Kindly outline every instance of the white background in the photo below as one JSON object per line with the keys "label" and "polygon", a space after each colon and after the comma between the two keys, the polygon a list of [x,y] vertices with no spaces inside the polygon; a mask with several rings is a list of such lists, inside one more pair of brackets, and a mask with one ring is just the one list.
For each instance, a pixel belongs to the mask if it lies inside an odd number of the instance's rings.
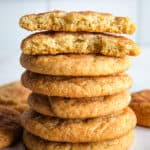
{"label": "white background", "polygon": [[[0,0],[0,85],[15,80],[19,80],[20,75],[23,70],[19,64],[19,56],[21,52],[20,49],[20,44],[21,40],[31,33],[24,30],[19,27],[18,22],[20,17],[26,14],[31,13],[47,11],[55,9],[72,10],[94,10],[104,12],[110,12],[115,15],[126,16],[130,16],[134,21],[137,25],[137,33],[129,37],[133,38],[142,48],[142,53],[140,56],[133,58],[132,68],[129,70],[129,74],[133,77],[134,81],[133,87],[130,91],[136,91],[141,89],[150,87],[150,27],[150,0]],[[136,140],[134,145],[132,149],[135,150],[150,150],[150,143],[148,142],[150,138],[150,129],[145,129],[136,129]]]}

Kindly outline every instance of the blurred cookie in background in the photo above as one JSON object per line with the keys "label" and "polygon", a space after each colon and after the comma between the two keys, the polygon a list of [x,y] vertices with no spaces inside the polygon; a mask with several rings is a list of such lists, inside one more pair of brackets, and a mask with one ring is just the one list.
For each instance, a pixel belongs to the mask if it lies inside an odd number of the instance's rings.
{"label": "blurred cookie in background", "polygon": [[150,89],[145,89],[147,90],[141,90],[143,91],[136,92],[132,94],[132,100],[130,106],[135,112],[137,117],[137,124],[143,126],[150,127]]}
{"label": "blurred cookie in background", "polygon": [[30,91],[24,87],[22,85],[19,81],[15,81],[17,82],[14,82],[0,86],[0,106],[5,106],[9,108],[12,108],[22,113],[22,112],[28,108],[27,100],[28,94],[29,96]]}
{"label": "blurred cookie in background", "polygon": [[22,128],[20,122],[20,113],[15,110],[12,109],[4,106],[0,106],[0,148],[4,148],[10,146],[19,140],[20,137],[22,132]]}

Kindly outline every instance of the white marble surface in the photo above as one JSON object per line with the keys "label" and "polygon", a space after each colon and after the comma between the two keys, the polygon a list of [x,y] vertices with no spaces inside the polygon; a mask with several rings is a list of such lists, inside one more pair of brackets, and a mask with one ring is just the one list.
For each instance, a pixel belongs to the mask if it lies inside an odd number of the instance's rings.
{"label": "white marble surface", "polygon": [[150,128],[138,127],[136,127],[135,132],[135,140],[133,146],[132,145],[131,150],[150,150]]}

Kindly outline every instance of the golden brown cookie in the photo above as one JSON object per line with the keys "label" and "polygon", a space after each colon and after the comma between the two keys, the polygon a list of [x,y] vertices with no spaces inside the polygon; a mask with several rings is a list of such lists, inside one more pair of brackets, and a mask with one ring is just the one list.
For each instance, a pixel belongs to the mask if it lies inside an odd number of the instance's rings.
{"label": "golden brown cookie", "polygon": [[22,76],[22,81],[23,85],[31,90],[36,93],[42,94],[50,96],[72,97],[76,98],[85,97],[95,97],[99,96],[110,95],[121,92],[122,91],[131,87],[132,83],[132,79],[126,74],[120,74],[115,76],[99,77],[59,77],[39,74],[30,72],[31,71],[26,71]]}
{"label": "golden brown cookie", "polygon": [[43,140],[38,137],[33,135],[26,131],[24,131],[23,139],[26,146],[29,150],[127,150],[131,145],[133,143],[134,137],[133,131],[131,131],[127,134],[123,136],[113,140],[101,142],[93,143],[63,143],[51,142],[44,140]]}
{"label": "golden brown cookie", "polygon": [[96,32],[109,32],[131,34],[135,32],[136,28],[135,24],[134,24],[130,18],[126,17],[117,17],[107,13],[103,13],[91,11],[70,12],[68,12],[56,10],[54,11],[37,14],[31,14],[24,16],[20,19],[20,23],[19,23],[21,27],[31,31],[38,30],[42,30],[61,31],[68,31],[75,32],[79,31]]}
{"label": "golden brown cookie", "polygon": [[16,82],[14,82],[0,86],[0,105],[3,105],[14,109],[20,112],[22,112],[27,109],[28,109],[27,98],[30,92],[29,90],[22,86],[20,82],[18,81]]}
{"label": "golden brown cookie", "polygon": [[28,110],[24,112],[21,119],[23,127],[29,132],[46,140],[60,142],[69,142],[73,143],[82,142],[98,142],[107,140],[111,140],[117,138],[126,134],[132,129],[135,127],[136,123],[136,117],[134,113],[130,108],[127,108],[114,115],[95,118],[89,119],[62,119],[45,116],[39,114],[31,110]]}
{"label": "golden brown cookie", "polygon": [[132,94],[132,100],[130,105],[131,107],[134,111],[137,117],[137,124],[143,126],[150,127],[150,89],[146,89],[148,90],[145,90],[138,92]]}
{"label": "golden brown cookie", "polygon": [[9,146],[11,145],[20,137],[22,129],[20,123],[20,113],[12,109],[2,106],[0,106],[0,148],[4,148]]}
{"label": "golden brown cookie", "polygon": [[109,96],[98,97],[86,98],[73,98],[53,97],[49,97],[47,96],[34,93],[32,93],[29,97],[29,104],[32,109],[44,115],[62,118],[90,118],[103,116],[113,114],[125,108],[129,105],[130,101],[130,96],[128,92],[126,91],[117,94]]}
{"label": "golden brown cookie", "polygon": [[[99,54],[109,56],[119,57],[123,57],[127,55],[135,56],[139,54],[140,50],[139,46],[130,39],[126,38],[126,37],[101,33],[86,33],[80,32],[80,33],[50,32],[39,32],[41,33],[36,33],[31,35],[23,40],[21,45],[22,51],[24,54],[33,55],[56,54],[60,54],[64,53],[66,54],[70,53],[77,54]],[[81,60],[82,61],[83,57]]]}
{"label": "golden brown cookie", "polygon": [[126,71],[130,66],[131,64],[130,58],[127,57],[121,58],[108,57],[96,55],[57,55],[51,56],[53,55],[36,56],[26,55],[22,54],[21,58],[21,62],[22,66],[31,71],[37,73],[50,75],[61,76],[100,76],[111,75]]}

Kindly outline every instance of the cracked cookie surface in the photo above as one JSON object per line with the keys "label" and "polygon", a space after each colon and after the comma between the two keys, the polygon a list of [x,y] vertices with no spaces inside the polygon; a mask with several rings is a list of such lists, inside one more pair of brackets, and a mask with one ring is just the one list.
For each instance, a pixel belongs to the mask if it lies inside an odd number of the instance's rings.
{"label": "cracked cookie surface", "polygon": [[133,142],[134,136],[133,131],[130,131],[125,135],[116,139],[102,142],[90,143],[60,143],[47,141],[42,139],[38,137],[33,135],[26,131],[24,131],[23,139],[26,146],[29,150],[125,150],[129,149],[130,146]]}
{"label": "cracked cookie surface", "polygon": [[113,95],[109,96],[98,97],[84,98],[73,98],[53,97],[49,97],[47,96],[34,93],[32,93],[29,97],[29,104],[31,108],[32,109],[41,114],[53,117],[66,118],[90,118],[103,116],[113,114],[127,107],[130,102],[131,99],[129,94],[127,91],[123,91],[123,92]]}
{"label": "cracked cookie surface", "polygon": [[20,58],[22,66],[28,70],[29,70],[36,73],[51,75],[58,76],[103,76],[112,75],[126,71],[130,66],[131,65],[131,61],[129,57],[120,58],[112,57],[108,57],[96,55],[75,55],[71,54],[67,55],[46,55],[40,56],[42,55],[36,56],[26,55],[22,54],[21,58]]}
{"label": "cracked cookie surface", "polygon": [[59,77],[39,74],[30,72],[31,71],[27,71],[25,72],[24,72],[21,79],[23,84],[26,88],[28,88],[34,92],[37,93],[50,96],[72,97],[76,98],[104,96],[107,95],[111,95],[125,90],[131,87],[132,83],[132,81],[131,77],[126,74],[120,74],[115,76],[99,77]]}
{"label": "cracked cookie surface", "polygon": [[25,129],[29,132],[44,139],[49,141],[66,142],[76,143],[81,142],[100,142],[102,141],[109,140],[117,138],[126,134],[132,129],[135,127],[136,123],[136,117],[134,113],[130,108],[126,108],[118,113],[113,115],[89,119],[63,119],[45,116],[39,114],[31,110],[31,109],[24,112],[21,119],[22,124]]}
{"label": "cracked cookie surface", "polygon": [[123,57],[127,55],[134,56],[138,55],[140,53],[140,49],[139,46],[130,39],[126,38],[126,37],[109,34],[103,33],[87,33],[81,32],[77,33],[59,32],[39,32],[41,33],[36,33],[29,36],[22,41],[21,48],[23,53],[29,55],[38,55],[53,54],[51,55],[60,54],[96,54],[114,57]]}
{"label": "cracked cookie surface", "polygon": [[31,14],[24,16],[21,18],[19,23],[21,27],[31,31],[37,30],[41,30],[60,31],[67,31],[76,32],[80,31],[95,32],[103,32],[120,33],[131,34],[135,32],[136,28],[136,27],[132,20],[128,17],[117,17],[107,13],[103,13],[91,11],[71,12],[67,12],[59,10],[49,12],[37,14]]}

